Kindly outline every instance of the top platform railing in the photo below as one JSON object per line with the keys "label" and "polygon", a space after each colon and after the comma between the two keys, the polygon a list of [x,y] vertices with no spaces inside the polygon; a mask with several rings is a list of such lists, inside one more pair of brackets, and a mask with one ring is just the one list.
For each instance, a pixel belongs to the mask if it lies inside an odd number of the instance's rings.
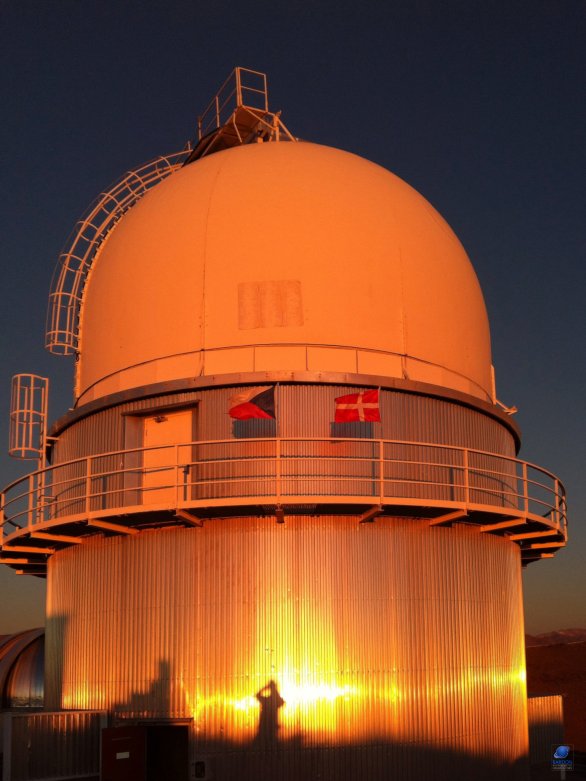
{"label": "top platform railing", "polygon": [[266,74],[241,67],[236,67],[231,73],[198,119],[198,141],[213,131],[222,127],[229,121],[237,108],[243,107],[264,113],[269,113],[267,82]]}
{"label": "top platform railing", "polygon": [[372,439],[276,438],[237,440],[197,441],[160,447],[132,449],[93,455],[34,472],[10,484],[0,495],[3,554],[13,545],[35,544],[36,534],[50,539],[51,534],[83,535],[96,532],[91,526],[113,520],[135,533],[142,523],[158,523],[153,513],[176,515],[178,511],[192,510],[195,518],[228,514],[251,515],[283,508],[289,513],[320,512],[368,513],[373,506],[378,512],[428,518],[430,523],[467,522],[479,524],[482,530],[512,535],[515,540],[529,541],[525,559],[537,558],[563,546],[567,536],[566,500],[564,487],[554,474],[527,462],[478,450],[427,443]]}

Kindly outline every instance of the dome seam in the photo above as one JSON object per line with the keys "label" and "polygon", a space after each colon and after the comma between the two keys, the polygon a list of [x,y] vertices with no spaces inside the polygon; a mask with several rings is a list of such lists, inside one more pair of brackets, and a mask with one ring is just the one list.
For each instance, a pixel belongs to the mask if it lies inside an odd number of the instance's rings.
{"label": "dome seam", "polygon": [[204,226],[203,249],[202,278],[201,301],[201,343],[202,347],[199,371],[200,376],[204,374],[205,364],[206,334],[206,277],[208,246],[209,222],[213,198],[215,193],[217,183],[223,167],[223,161],[220,160],[210,188],[207,206]]}
{"label": "dome seam", "polygon": [[406,365],[405,358],[408,354],[407,347],[407,331],[405,310],[404,301],[404,272],[402,248],[400,244],[398,248],[399,264],[400,296],[401,340],[402,338],[402,356],[401,361],[402,367],[402,374],[404,379],[409,379],[406,369]]}

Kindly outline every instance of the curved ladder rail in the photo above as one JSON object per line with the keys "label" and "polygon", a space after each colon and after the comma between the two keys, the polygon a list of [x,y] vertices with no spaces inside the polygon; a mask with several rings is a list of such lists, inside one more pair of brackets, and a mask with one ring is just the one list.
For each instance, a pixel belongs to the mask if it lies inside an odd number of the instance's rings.
{"label": "curved ladder rail", "polygon": [[156,158],[127,173],[107,190],[98,196],[77,224],[59,258],[52,282],[47,317],[45,345],[50,352],[61,355],[71,355],[77,351],[79,331],[79,312],[84,285],[89,271],[101,244],[123,214],[131,208],[153,187],[182,167],[191,152],[190,148]]}

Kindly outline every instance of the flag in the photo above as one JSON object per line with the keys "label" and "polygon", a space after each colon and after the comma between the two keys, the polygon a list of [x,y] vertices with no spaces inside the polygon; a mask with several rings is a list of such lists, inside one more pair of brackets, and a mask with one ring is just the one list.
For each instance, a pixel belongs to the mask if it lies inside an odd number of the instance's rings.
{"label": "flag", "polygon": [[258,419],[275,419],[274,385],[273,387],[258,388],[252,388],[236,394],[229,399],[229,404],[228,413],[231,417],[239,420]]}
{"label": "flag", "polygon": [[335,422],[380,421],[379,394],[378,389],[373,389],[336,398],[335,418]]}

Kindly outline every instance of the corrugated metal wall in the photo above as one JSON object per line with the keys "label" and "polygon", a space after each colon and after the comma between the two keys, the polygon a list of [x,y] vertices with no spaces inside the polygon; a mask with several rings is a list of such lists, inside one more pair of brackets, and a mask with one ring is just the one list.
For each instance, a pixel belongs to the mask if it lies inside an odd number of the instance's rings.
{"label": "corrugated metal wall", "polygon": [[109,709],[136,719],[170,717],[193,718],[192,753],[211,762],[214,778],[319,779],[396,778],[525,778],[523,762],[528,750],[523,627],[519,550],[515,544],[469,527],[430,528],[422,521],[381,518],[370,524],[358,524],[355,517],[289,517],[282,526],[270,518],[217,519],[198,529],[173,528],[144,532],[133,538],[96,538],[55,554],[48,563],[46,703],[48,707]]}
{"label": "corrugated metal wall", "polygon": [[[381,423],[372,424],[372,437],[388,439],[425,442],[467,447],[502,455],[515,456],[514,441],[510,432],[496,420],[476,410],[445,400],[394,391],[383,390],[380,395]],[[54,464],[88,455],[123,449],[130,446],[125,441],[125,420],[128,415],[139,415],[153,409],[182,404],[200,404],[198,440],[230,439],[233,435],[233,422],[228,414],[228,399],[245,386],[171,394],[144,399],[110,408],[82,419],[63,432],[56,443]],[[277,386],[277,435],[285,437],[330,437],[336,397],[361,390],[358,386],[342,385],[312,385],[292,384]]]}
{"label": "corrugated metal wall", "polygon": [[[224,444],[205,444],[185,454],[186,491],[198,499],[272,494],[276,470],[274,445],[243,440],[238,421],[232,421],[227,413],[230,396],[243,388],[219,388],[143,399],[88,416],[64,431],[57,443],[54,462],[141,446],[140,416],[157,409],[171,408],[182,404],[193,405],[194,418],[193,440],[229,440]],[[369,442],[342,442],[331,439],[336,397],[360,389],[350,385],[278,385],[276,394],[277,434],[283,437],[324,438],[315,442],[282,442],[282,495],[378,496],[381,488],[378,446]],[[381,422],[355,426],[349,435],[469,447],[505,455],[514,455],[514,441],[509,431],[497,421],[473,409],[439,399],[391,391],[381,391]],[[465,501],[462,453],[423,446],[385,445],[385,491],[388,496],[457,501]],[[142,502],[140,495],[127,492],[134,469],[138,473],[142,467],[141,454],[123,457],[105,456],[93,461],[91,479],[86,483],[83,463],[53,468],[52,509],[55,516],[84,512],[83,500],[89,485],[93,497],[90,510],[109,509]],[[516,484],[512,464],[497,462],[488,455],[474,454],[470,500],[479,503],[516,507]],[[166,475],[167,482],[175,480],[170,460]],[[265,458],[253,463],[250,457]],[[345,436],[336,429],[333,436]],[[491,468],[501,474],[487,474]]]}
{"label": "corrugated metal wall", "polygon": [[54,464],[90,455],[109,452],[135,446],[125,442],[125,424],[127,415],[144,414],[154,408],[184,404],[197,403],[202,394],[198,392],[186,392],[143,399],[109,408],[84,418],[64,431],[56,442],[54,452]]}
{"label": "corrugated metal wall", "polygon": [[551,765],[552,755],[552,744],[564,744],[563,699],[561,695],[536,696],[531,694],[528,699],[528,712],[530,759],[531,765]]}
{"label": "corrugated metal wall", "polygon": [[98,779],[100,766],[100,730],[106,723],[105,714],[88,712],[63,713],[5,714],[5,731],[8,735],[9,750],[4,757],[4,781],[35,781],[39,779],[76,779]]}

